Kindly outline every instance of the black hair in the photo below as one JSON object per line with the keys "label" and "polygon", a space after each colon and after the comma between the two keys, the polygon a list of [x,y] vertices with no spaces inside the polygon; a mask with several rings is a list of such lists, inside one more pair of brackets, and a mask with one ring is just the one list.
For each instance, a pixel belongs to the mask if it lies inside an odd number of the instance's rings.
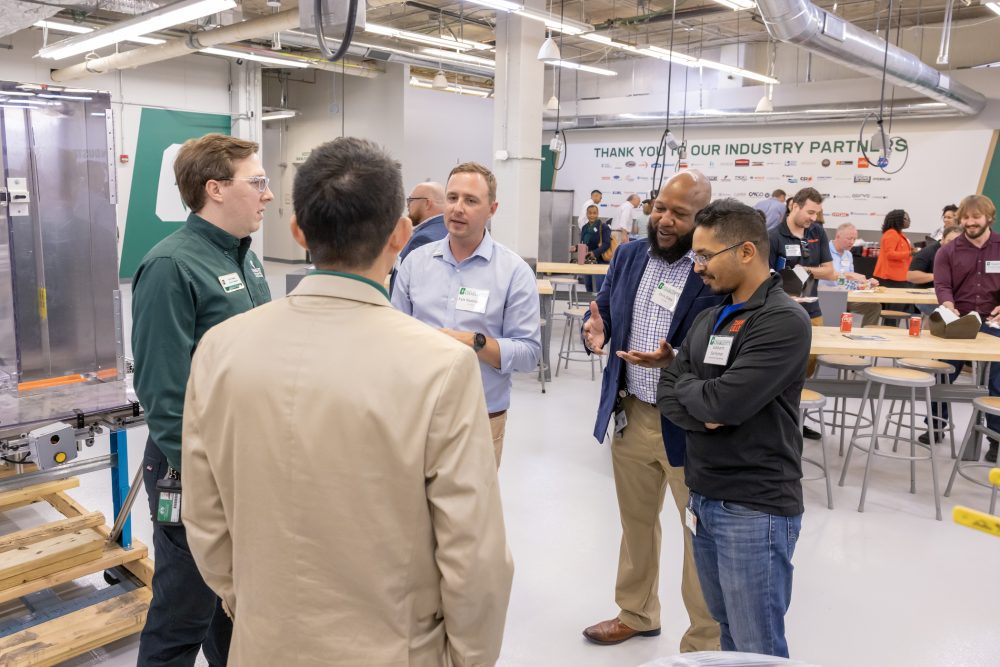
{"label": "black hair", "polygon": [[315,147],[296,175],[293,188],[294,209],[298,225],[302,229],[314,261],[318,264],[332,264],[350,268],[369,267],[380,254],[400,217],[404,200],[400,163],[373,142],[356,138],[342,137]]}
{"label": "black hair", "polygon": [[942,216],[948,212],[955,212],[957,215],[958,206],[954,204],[950,204],[943,207],[942,212]]}
{"label": "black hair", "polygon": [[905,211],[901,209],[895,209],[886,214],[881,230],[883,233],[891,229],[895,230],[902,233],[907,215]]}
{"label": "black hair", "polygon": [[603,196],[603,193],[599,190],[595,190],[597,189],[593,190],[592,189],[591,196],[594,194],[598,194]]}
{"label": "black hair", "polygon": [[718,242],[728,246],[744,242],[750,242],[754,244],[759,254],[766,258],[769,252],[769,242],[764,213],[732,198],[726,198],[714,201],[700,211],[695,218],[696,227],[712,229]]}

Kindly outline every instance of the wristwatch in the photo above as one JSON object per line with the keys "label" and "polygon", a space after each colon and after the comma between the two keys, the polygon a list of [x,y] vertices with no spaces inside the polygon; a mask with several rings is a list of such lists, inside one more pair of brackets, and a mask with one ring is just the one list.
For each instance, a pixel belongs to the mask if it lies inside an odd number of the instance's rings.
{"label": "wristwatch", "polygon": [[483,333],[477,332],[474,335],[473,350],[477,353],[485,347],[486,343],[486,337]]}

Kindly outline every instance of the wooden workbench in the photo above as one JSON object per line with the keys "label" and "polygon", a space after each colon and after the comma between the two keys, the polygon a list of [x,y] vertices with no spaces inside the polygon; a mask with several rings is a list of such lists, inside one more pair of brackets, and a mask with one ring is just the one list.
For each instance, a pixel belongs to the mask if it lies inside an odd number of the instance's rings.
{"label": "wooden workbench", "polygon": [[536,266],[536,273],[541,274],[593,275],[606,275],[609,267],[609,264],[584,264],[570,263],[548,262],[538,262]]}
{"label": "wooden workbench", "polygon": [[946,360],[985,361],[1000,361],[1000,338],[981,333],[974,339],[944,339],[933,336],[924,329],[919,337],[908,336],[908,329],[893,329],[855,328],[850,335],[877,335],[888,340],[882,341],[851,340],[841,333],[839,327],[813,327],[811,354],[829,354],[895,358],[907,357]]}
{"label": "wooden workbench", "polygon": [[897,288],[884,288],[884,290],[874,291],[865,291],[857,290],[848,292],[848,303],[854,303],[914,304],[921,305],[938,305],[937,298],[933,289]]}

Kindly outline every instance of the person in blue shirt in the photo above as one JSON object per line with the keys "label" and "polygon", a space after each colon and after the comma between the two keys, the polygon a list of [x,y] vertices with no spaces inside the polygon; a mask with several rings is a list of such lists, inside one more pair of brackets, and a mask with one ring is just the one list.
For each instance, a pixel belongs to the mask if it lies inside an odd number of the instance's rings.
{"label": "person in blue shirt", "polygon": [[764,213],[766,221],[766,226],[768,231],[772,230],[780,224],[785,217],[787,212],[786,199],[786,192],[781,189],[776,189],[771,193],[770,197],[755,203],[754,208]]}
{"label": "person in blue shirt", "polygon": [[[854,270],[852,249],[858,237],[857,228],[851,223],[843,223],[837,228],[834,238],[829,243],[831,257],[837,280],[822,280],[818,281],[820,287],[836,287],[843,285],[850,289],[865,289],[878,286],[878,279],[870,279]],[[881,312],[881,305],[876,303],[849,303],[847,307],[848,311],[862,316],[862,327],[874,326],[879,323]]]}
{"label": "person in blue shirt", "polygon": [[472,348],[478,356],[489,414],[497,467],[501,458],[513,373],[535,371],[541,355],[539,295],[534,274],[525,261],[513,251],[494,241],[485,227],[497,208],[495,175],[478,163],[464,163],[452,169],[446,186],[445,223],[448,233],[445,238],[418,248],[401,264],[392,298],[393,305]]}

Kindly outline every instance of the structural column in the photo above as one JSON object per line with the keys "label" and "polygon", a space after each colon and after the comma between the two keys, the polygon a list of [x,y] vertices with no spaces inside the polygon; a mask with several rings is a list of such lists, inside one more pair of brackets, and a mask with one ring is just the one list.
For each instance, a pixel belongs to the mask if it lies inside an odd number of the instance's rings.
{"label": "structural column", "polygon": [[[536,58],[545,36],[543,23],[498,11],[496,31],[496,62],[493,145],[494,149],[494,169],[498,182],[498,210],[492,221],[492,234],[500,242],[526,258],[538,258],[544,65]],[[545,8],[538,2],[538,9]]]}
{"label": "structural column", "polygon": [[[261,67],[259,63],[248,61],[238,64],[233,60],[230,64],[230,112],[232,121],[231,134],[234,137],[256,142],[261,145],[263,136],[261,119],[262,107],[262,92]],[[252,235],[253,245],[258,254],[263,255],[263,244],[264,226]]]}

